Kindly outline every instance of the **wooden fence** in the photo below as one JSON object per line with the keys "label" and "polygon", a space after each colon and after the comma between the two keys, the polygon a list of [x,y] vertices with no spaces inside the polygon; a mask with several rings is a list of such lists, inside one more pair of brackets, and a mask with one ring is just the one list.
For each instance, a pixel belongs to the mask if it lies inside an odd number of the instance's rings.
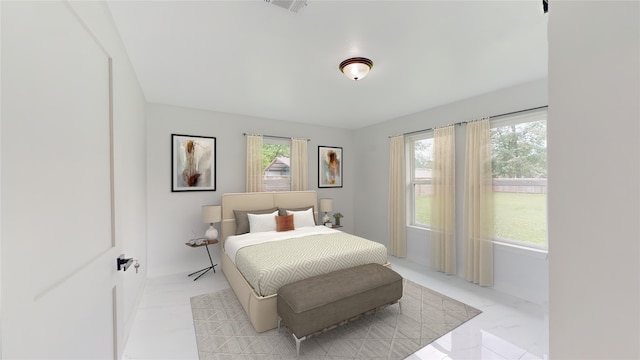
{"label": "wooden fence", "polygon": [[[547,194],[547,179],[531,178],[520,178],[516,179],[512,178],[493,178],[493,192],[525,193],[538,194]],[[432,195],[433,187],[431,184],[421,184],[416,186],[416,196],[428,196]]]}
{"label": "wooden fence", "polygon": [[528,193],[537,194],[547,194],[547,179],[533,178],[493,178],[493,188],[494,192]]}

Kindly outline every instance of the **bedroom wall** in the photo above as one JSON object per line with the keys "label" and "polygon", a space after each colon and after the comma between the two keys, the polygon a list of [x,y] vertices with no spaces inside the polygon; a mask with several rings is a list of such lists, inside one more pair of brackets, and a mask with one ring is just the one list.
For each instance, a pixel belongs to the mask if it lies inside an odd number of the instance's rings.
{"label": "bedroom wall", "polygon": [[[547,79],[542,79],[513,87],[488,93],[468,99],[388,121],[358,130],[355,137],[355,143],[358,150],[358,172],[360,185],[355,191],[355,232],[359,235],[387,244],[388,240],[388,225],[387,220],[388,199],[386,195],[388,187],[388,152],[389,136],[464,121],[531,108],[547,104]],[[548,264],[545,253],[539,253],[496,245],[494,249],[495,263],[495,288],[506,293],[541,304],[545,302],[548,296]],[[424,271],[430,271],[428,260],[429,230],[413,227],[407,227],[407,260],[424,265]],[[463,194],[463,183],[461,175],[464,173],[465,125],[456,126],[456,154],[457,194]],[[461,249],[462,195],[456,197],[458,249]],[[462,273],[462,253],[458,250],[458,274]]]}
{"label": "bedroom wall", "polygon": [[[148,216],[147,229],[149,242],[148,251],[150,277],[174,273],[195,271],[208,265],[207,253],[202,249],[192,249],[183,244],[191,238],[202,236],[209,225],[201,223],[201,205],[220,204],[222,193],[245,192],[245,133],[304,138],[308,138],[309,190],[317,190],[319,198],[328,197],[334,200],[333,210],[343,213],[343,231],[354,232],[354,193],[356,186],[361,186],[356,181],[356,148],[353,143],[354,133],[350,130],[308,125],[297,123],[156,104],[148,104],[147,109],[147,199]],[[171,159],[170,154],[171,134],[181,134],[217,137],[217,191],[171,192]],[[343,147],[343,188],[317,189],[317,149],[318,145]],[[219,246],[212,246],[211,251],[214,262],[220,264]]]}
{"label": "bedroom wall", "polygon": [[549,157],[549,184],[550,290],[549,302],[550,330],[550,359],[640,359],[640,351],[640,189],[640,3],[636,1],[594,1],[568,2],[552,2],[549,15],[549,124],[548,131]]}

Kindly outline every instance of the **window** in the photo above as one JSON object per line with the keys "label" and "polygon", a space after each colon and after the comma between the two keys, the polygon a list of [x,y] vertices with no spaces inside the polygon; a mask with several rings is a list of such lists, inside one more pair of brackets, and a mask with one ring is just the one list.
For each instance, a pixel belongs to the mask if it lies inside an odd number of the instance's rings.
{"label": "window", "polygon": [[263,140],[263,166],[264,170],[263,181],[263,191],[288,191],[291,189],[290,170],[290,150],[291,146],[289,140],[264,137]]}
{"label": "window", "polygon": [[530,247],[547,248],[547,154],[546,131],[546,110],[538,112],[515,116],[493,122],[491,126],[492,162],[494,201],[494,237],[500,240]]}
{"label": "window", "polygon": [[407,143],[410,168],[410,189],[411,225],[423,227],[429,227],[431,223],[432,176],[433,150],[433,132],[428,132],[411,137]]}

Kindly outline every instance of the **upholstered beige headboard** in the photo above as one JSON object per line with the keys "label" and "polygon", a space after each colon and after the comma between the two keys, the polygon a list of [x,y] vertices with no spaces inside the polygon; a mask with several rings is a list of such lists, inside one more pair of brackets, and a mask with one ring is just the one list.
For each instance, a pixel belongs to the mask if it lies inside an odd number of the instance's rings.
{"label": "upholstered beige headboard", "polygon": [[285,192],[263,192],[241,193],[231,193],[223,194],[222,199],[222,214],[221,233],[222,244],[224,248],[224,242],[229,235],[234,235],[236,231],[236,222],[233,210],[258,210],[276,207],[291,208],[297,208],[307,206],[314,206],[314,215],[317,220],[317,196],[316,191],[287,191]]}

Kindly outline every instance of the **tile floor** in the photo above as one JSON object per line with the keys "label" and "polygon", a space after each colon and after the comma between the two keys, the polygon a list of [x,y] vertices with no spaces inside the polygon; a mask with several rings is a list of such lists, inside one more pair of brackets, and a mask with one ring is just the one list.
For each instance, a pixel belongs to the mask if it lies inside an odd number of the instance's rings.
{"label": "tile floor", "polygon": [[[410,356],[407,360],[446,359],[501,359],[535,360],[548,358],[548,321],[543,307],[498,292],[491,289],[478,287],[459,278],[423,269],[418,265],[402,259],[391,258],[394,270],[410,280],[480,309],[483,313]],[[198,359],[189,298],[193,296],[213,292],[230,286],[219,269],[216,274],[207,274],[195,282],[186,276],[187,273],[148,279],[124,353],[124,360],[155,359]]]}

